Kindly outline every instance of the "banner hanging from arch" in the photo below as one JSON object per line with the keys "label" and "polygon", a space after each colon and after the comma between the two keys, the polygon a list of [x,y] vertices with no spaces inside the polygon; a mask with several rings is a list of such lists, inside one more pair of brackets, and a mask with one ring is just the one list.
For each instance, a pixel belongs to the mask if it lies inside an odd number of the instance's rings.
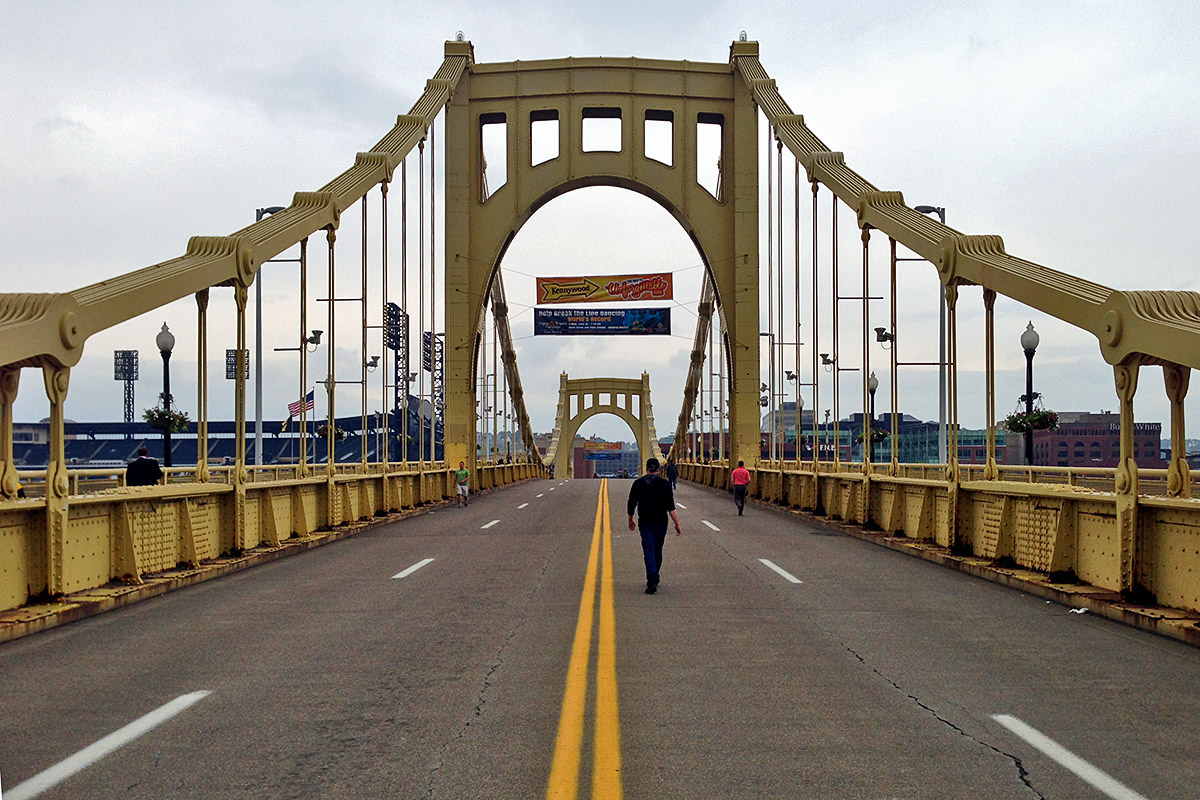
{"label": "banner hanging from arch", "polygon": [[537,305],[573,302],[663,301],[673,299],[673,284],[671,272],[650,274],[537,278]]}
{"label": "banner hanging from arch", "polygon": [[597,309],[553,309],[534,308],[534,335],[670,335],[670,308],[624,309],[607,310]]}

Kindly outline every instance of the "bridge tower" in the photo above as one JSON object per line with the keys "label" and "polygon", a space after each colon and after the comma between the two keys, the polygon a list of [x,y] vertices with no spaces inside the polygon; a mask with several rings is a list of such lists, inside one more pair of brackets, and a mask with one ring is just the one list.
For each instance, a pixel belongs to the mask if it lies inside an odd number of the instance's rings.
{"label": "bridge tower", "polygon": [[[723,324],[729,381],[731,457],[756,463],[759,451],[758,362],[758,116],[750,90],[731,62],[737,57],[757,54],[756,42],[734,42],[730,64],[602,58],[475,64],[470,42],[447,42],[446,55],[466,55],[469,69],[458,80],[447,108],[445,157],[446,401],[445,434],[447,463],[471,462],[475,455],[474,382],[486,301],[505,252],[522,226],[543,205],[568,191],[591,186],[613,186],[641,193],[662,205],[691,237],[705,266]],[[721,144],[718,186],[713,194],[697,180],[698,126],[719,125]],[[484,126],[504,126],[506,159],[504,185],[487,185],[482,143]],[[583,132],[586,119],[621,120],[620,151],[584,151]],[[671,123],[671,164],[646,156],[646,120]],[[557,156],[533,165],[532,124],[549,121],[557,123]]]}
{"label": "bridge tower", "polygon": [[629,427],[638,444],[640,466],[650,457],[663,459],[654,425],[648,373],[643,372],[640,379],[608,378],[569,379],[565,372],[560,375],[559,401],[554,438],[545,459],[554,465],[555,475],[564,478],[570,476],[573,463],[573,443],[581,425],[592,417],[601,414],[612,414],[623,420]]}

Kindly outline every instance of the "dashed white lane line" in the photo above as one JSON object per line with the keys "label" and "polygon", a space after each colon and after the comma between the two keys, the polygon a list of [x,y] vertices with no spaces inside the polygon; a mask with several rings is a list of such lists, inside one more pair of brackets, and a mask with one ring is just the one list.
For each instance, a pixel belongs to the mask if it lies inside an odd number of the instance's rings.
{"label": "dashed white lane line", "polygon": [[1009,715],[998,714],[992,715],[992,719],[1087,783],[1114,800],[1148,800],[1144,796],[1125,786],[1115,779],[1065,748],[1019,719]]}
{"label": "dashed white lane line", "polygon": [[544,497],[544,493],[540,493],[536,495],[536,498],[539,498]]}
{"label": "dashed white lane line", "polygon": [[517,510],[526,508],[529,504],[528,502],[524,503],[523,503],[518,506],[517,505]]}
{"label": "dashed white lane line", "polygon": [[428,558],[416,563],[397,574],[392,576],[392,579],[402,579],[412,574],[436,560],[433,558]]}
{"label": "dashed white lane line", "polygon": [[706,525],[709,528],[714,531],[720,531],[721,529],[711,522],[707,520],[701,520],[702,524]]}
{"label": "dashed white lane line", "polygon": [[183,695],[141,717],[64,760],[9,790],[5,795],[10,800],[29,800],[81,771],[182,712],[212,692],[203,690]]}
{"label": "dashed white lane line", "polygon": [[680,503],[676,503],[676,507],[680,509],[686,510],[687,508],[688,507]]}
{"label": "dashed white lane line", "polygon": [[558,487],[549,487],[549,491],[553,491]]}
{"label": "dashed white lane line", "polygon": [[490,528],[499,523],[500,521],[499,519],[495,519],[488,522],[481,526],[480,530],[485,530]]}
{"label": "dashed white lane line", "polygon": [[760,562],[790,582],[796,584],[801,584],[804,582],[767,559],[759,559]]}

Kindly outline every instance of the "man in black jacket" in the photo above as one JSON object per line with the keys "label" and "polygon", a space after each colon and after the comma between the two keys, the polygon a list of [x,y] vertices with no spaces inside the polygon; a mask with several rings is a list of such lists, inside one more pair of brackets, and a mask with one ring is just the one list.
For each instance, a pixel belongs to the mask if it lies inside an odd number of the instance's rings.
{"label": "man in black jacket", "polygon": [[635,510],[638,515],[636,526],[640,531],[646,569],[647,581],[645,593],[654,594],[659,583],[663,544],[666,536],[668,515],[673,522],[676,535],[680,535],[682,531],[675,508],[671,483],[658,475],[660,464],[654,457],[647,459],[645,475],[635,480],[631,487],[627,506],[629,530],[635,530]]}
{"label": "man in black jacket", "polygon": [[156,459],[149,456],[147,447],[143,445],[138,447],[137,452],[138,457],[127,464],[126,479],[126,486],[140,486],[155,485],[163,477],[163,473]]}

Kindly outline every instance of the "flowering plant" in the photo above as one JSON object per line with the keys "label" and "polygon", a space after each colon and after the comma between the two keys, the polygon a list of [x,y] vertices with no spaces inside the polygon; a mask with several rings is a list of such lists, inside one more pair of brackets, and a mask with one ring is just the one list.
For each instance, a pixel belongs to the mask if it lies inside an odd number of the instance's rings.
{"label": "flowering plant", "polygon": [[[333,439],[339,442],[344,440],[347,432],[335,426],[333,429]],[[323,423],[316,430],[317,435],[321,437],[326,437],[328,434],[328,427],[327,423]]]}
{"label": "flowering plant", "polygon": [[187,412],[176,411],[162,406],[156,406],[143,411],[143,419],[154,428],[174,433],[186,430],[190,422]]}
{"label": "flowering plant", "polygon": [[[870,439],[875,444],[879,444],[885,441],[890,435],[890,430],[882,428],[870,428]],[[861,443],[863,440],[863,435],[861,431],[854,436],[854,443]]]}
{"label": "flowering plant", "polygon": [[1039,408],[1035,408],[1032,412],[1018,411],[1011,412],[1002,422],[1001,426],[1012,433],[1023,433],[1034,430],[1055,430],[1058,425],[1058,416],[1056,412]]}

